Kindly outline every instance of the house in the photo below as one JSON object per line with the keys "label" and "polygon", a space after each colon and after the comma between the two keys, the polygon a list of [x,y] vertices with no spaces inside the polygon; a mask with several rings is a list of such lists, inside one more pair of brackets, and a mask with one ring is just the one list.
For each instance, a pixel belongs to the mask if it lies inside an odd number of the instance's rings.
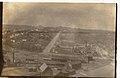
{"label": "house", "polygon": [[63,77],[69,76],[69,72],[64,71],[61,71],[55,75],[58,76],[65,76]]}
{"label": "house", "polygon": [[80,69],[82,65],[82,63],[80,62],[73,62],[72,64],[72,68],[78,70],[76,69]]}
{"label": "house", "polygon": [[50,67],[47,67],[41,74],[41,76],[53,76],[53,72]]}
{"label": "house", "polygon": [[[36,65],[38,64],[34,65],[36,64],[32,65],[31,63],[31,66],[27,66],[30,73],[32,72],[33,75],[44,76],[53,76],[53,72],[51,68],[45,63],[40,64],[42,65]],[[30,64],[29,63],[29,65],[30,65]]]}

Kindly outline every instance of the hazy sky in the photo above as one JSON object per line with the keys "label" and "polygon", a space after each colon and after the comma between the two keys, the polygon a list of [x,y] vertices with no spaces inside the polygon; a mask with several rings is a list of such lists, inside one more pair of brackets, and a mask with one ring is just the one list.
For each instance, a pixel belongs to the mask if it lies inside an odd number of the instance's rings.
{"label": "hazy sky", "polygon": [[82,29],[93,29],[108,30],[115,31],[115,18],[116,20],[115,12],[115,8],[116,10],[115,4],[85,4],[81,3],[81,4],[76,3],[78,4],[59,3],[60,4],[56,3],[52,4],[48,3],[4,3],[3,10],[3,24],[9,24],[26,25],[35,25],[52,26],[63,26],[74,27],[78,27]]}

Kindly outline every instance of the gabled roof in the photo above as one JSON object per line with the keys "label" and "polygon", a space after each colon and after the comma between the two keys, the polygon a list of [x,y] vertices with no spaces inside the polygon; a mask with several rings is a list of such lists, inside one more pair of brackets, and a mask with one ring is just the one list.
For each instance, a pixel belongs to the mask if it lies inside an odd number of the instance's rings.
{"label": "gabled roof", "polygon": [[45,63],[43,63],[40,67],[41,72],[42,72],[49,66]]}

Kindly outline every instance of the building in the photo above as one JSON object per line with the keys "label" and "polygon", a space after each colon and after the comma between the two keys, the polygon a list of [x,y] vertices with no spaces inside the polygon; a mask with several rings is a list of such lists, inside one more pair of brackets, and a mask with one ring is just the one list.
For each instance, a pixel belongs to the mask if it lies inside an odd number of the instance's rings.
{"label": "building", "polygon": [[28,67],[28,72],[30,72],[30,74],[41,76],[53,76],[53,72],[51,68],[45,63],[40,64],[42,65],[39,65],[35,64],[37,65],[33,64],[34,65],[27,64],[30,65],[26,67]]}

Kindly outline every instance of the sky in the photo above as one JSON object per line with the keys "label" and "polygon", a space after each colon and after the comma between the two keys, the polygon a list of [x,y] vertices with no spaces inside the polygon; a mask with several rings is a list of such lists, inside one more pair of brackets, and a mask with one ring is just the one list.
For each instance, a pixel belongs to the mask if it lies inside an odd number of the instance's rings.
{"label": "sky", "polygon": [[59,26],[63,26],[76,28],[87,29],[105,30],[115,31],[116,15],[116,4],[98,3],[95,4],[91,3],[34,3],[36,2],[30,3],[24,3],[12,2],[7,2],[3,4],[3,24],[7,24],[24,25],[30,25],[34,26],[38,25],[47,26],[55,26],[53,27]]}

